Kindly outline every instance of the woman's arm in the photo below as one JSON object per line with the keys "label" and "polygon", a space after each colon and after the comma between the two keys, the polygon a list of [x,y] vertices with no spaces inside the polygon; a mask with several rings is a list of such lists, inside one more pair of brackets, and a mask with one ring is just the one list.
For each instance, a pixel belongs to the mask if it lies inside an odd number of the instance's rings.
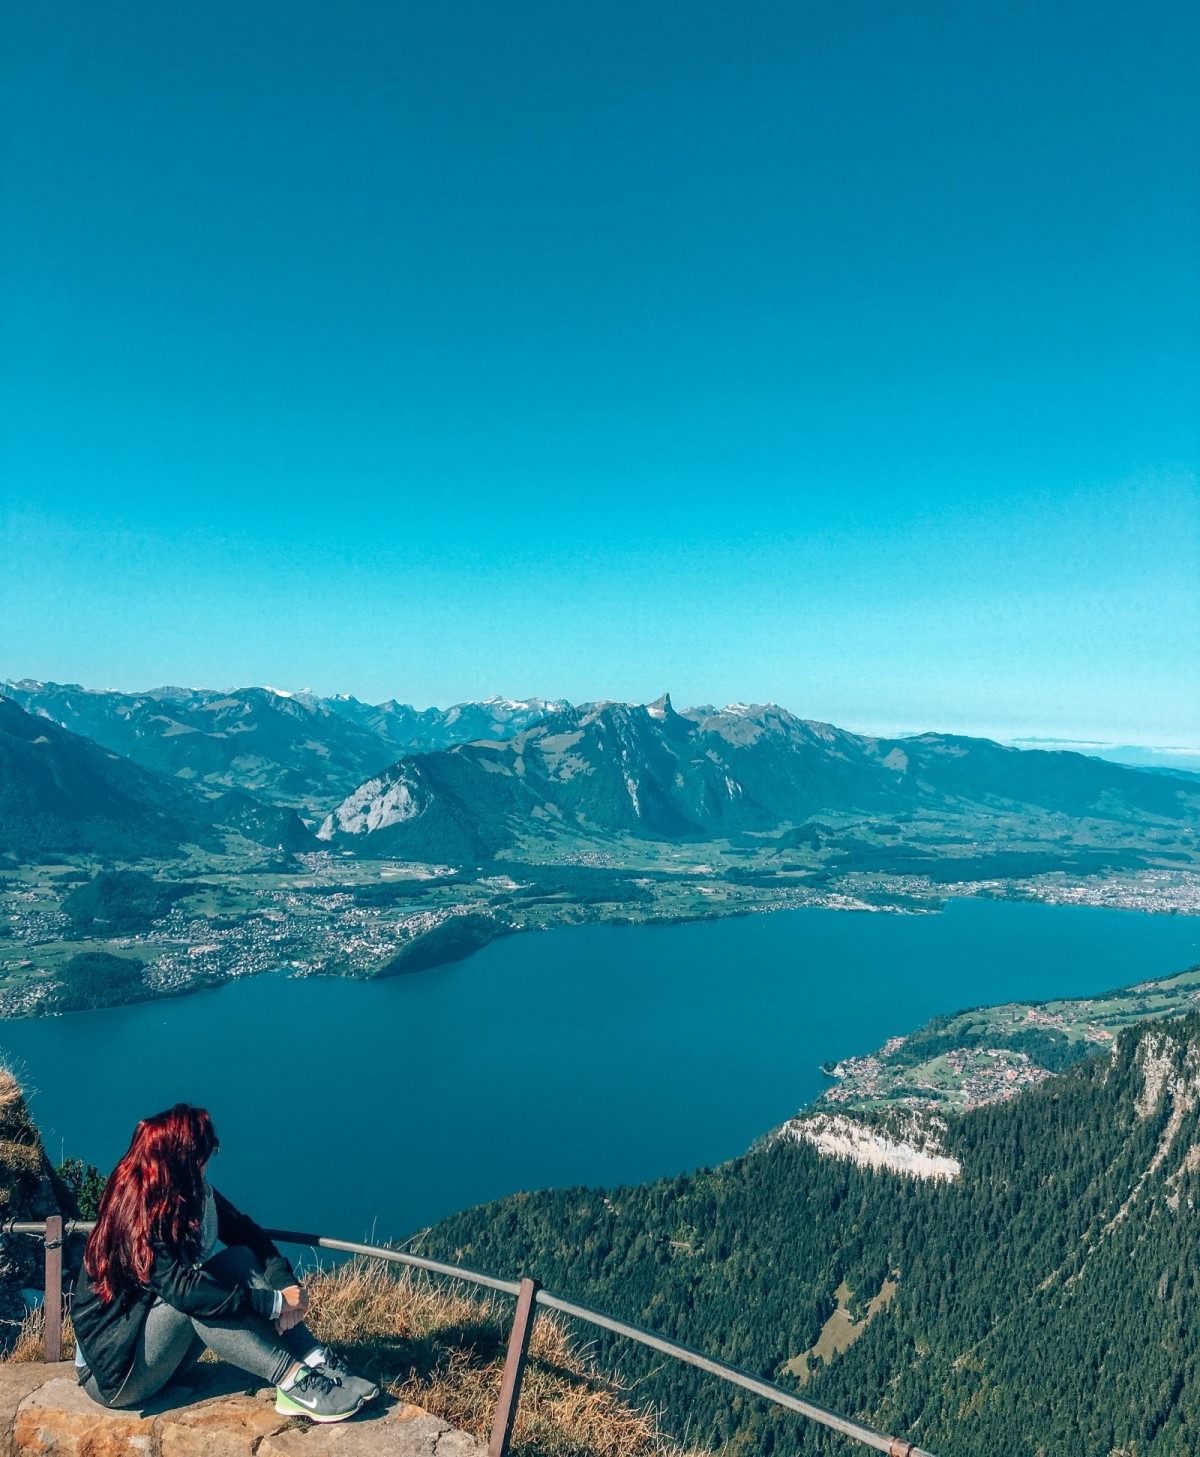
{"label": "woman's arm", "polygon": [[161,1243],[153,1245],[154,1259],[148,1283],[150,1288],[167,1304],[189,1315],[218,1319],[235,1318],[252,1312],[270,1318],[274,1312],[276,1293],[269,1289],[258,1289],[242,1283],[226,1284],[201,1267],[184,1264]]}
{"label": "woman's arm", "polygon": [[250,1248],[263,1264],[265,1277],[274,1290],[282,1289],[297,1283],[296,1276],[290,1263],[255,1221],[235,1208],[215,1187],[213,1191],[218,1220],[218,1238],[227,1246],[241,1245]]}

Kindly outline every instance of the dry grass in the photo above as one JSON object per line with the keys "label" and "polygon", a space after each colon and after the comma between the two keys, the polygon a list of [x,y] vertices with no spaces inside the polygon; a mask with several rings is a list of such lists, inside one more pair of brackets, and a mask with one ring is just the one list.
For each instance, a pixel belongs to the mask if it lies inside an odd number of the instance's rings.
{"label": "dry grass", "polygon": [[[11,1363],[28,1363],[41,1362],[44,1357],[44,1308],[40,1306],[36,1309],[30,1310],[23,1319],[17,1339],[12,1348],[3,1359]],[[75,1352],[74,1336],[69,1317],[63,1320],[62,1341],[62,1360],[74,1360]]]}
{"label": "dry grass", "polygon": [[9,1070],[0,1061],[0,1210],[4,1213],[23,1207],[20,1192],[31,1193],[42,1179],[46,1165],[39,1134],[29,1117],[19,1085]]}
{"label": "dry grass", "polygon": [[[487,1442],[496,1403],[513,1310],[512,1300],[481,1297],[406,1269],[397,1275],[378,1261],[356,1260],[316,1272],[307,1282],[312,1301],[309,1324],[320,1339],[338,1347],[353,1369],[381,1381],[394,1396],[424,1408]],[[557,1317],[542,1311],[534,1327],[511,1447],[512,1457],[687,1457],[684,1452],[660,1432],[654,1412],[638,1405],[597,1370],[586,1349],[575,1343]],[[35,1362],[44,1358],[44,1313],[40,1308],[28,1313],[8,1362]],[[63,1360],[74,1359],[74,1336],[66,1319],[63,1332]]]}
{"label": "dry grass", "polygon": [[23,1102],[23,1096],[19,1085],[15,1076],[9,1067],[0,1060],[0,1111],[13,1105],[19,1101]]}
{"label": "dry grass", "polygon": [[[318,1336],[343,1350],[352,1365],[384,1382],[394,1395],[419,1405],[486,1441],[494,1413],[513,1310],[511,1300],[484,1298],[407,1270],[397,1275],[378,1262],[358,1260],[320,1272],[308,1284],[314,1302],[310,1322]],[[660,1432],[654,1412],[638,1406],[598,1372],[586,1351],[573,1342],[560,1320],[543,1311],[535,1322],[511,1447],[514,1457],[683,1457],[681,1450]]]}

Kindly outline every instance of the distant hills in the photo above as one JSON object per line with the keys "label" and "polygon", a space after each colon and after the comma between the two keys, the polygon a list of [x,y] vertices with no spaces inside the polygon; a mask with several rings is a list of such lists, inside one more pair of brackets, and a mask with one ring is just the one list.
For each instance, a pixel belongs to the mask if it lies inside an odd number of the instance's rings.
{"label": "distant hills", "polygon": [[189,837],[181,793],[123,758],[24,711],[14,702],[0,697],[0,851],[23,855],[50,850],[120,854],[134,841],[145,854],[171,854]]}
{"label": "distant hills", "polygon": [[237,790],[210,799],[177,780],[157,774],[53,722],[25,711],[12,699],[0,696],[0,852],[25,860],[47,854],[93,854],[105,859],[169,857],[188,843],[215,846],[223,832],[236,831],[256,843],[295,849],[312,843],[309,833],[294,811],[259,804]]}
{"label": "distant hills", "polygon": [[485,739],[503,740],[515,735],[553,713],[571,707],[565,700],[546,700],[539,698],[515,700],[494,696],[485,700],[460,703],[447,709],[429,708],[422,710],[392,700],[376,705],[365,704],[351,696],[339,695],[321,699],[298,696],[373,733],[399,754],[436,750],[462,743]]}
{"label": "distant hills", "polygon": [[28,710],[158,773],[177,776],[209,788],[245,791],[263,802],[323,813],[367,778],[387,768],[406,753],[439,749],[477,738],[505,739],[565,704],[497,699],[423,711],[394,701],[372,706],[346,696],[324,699],[308,693],[290,694],[259,686],[231,691],[161,687],[137,695],[26,679],[0,685],[0,692]]}
{"label": "distant hills", "polygon": [[324,841],[370,854],[446,860],[483,859],[536,840],[547,850],[622,835],[657,840],[709,840],[747,832],[763,834],[834,810],[865,815],[981,814],[993,820],[1009,815],[1200,825],[1200,785],[1193,777],[1148,773],[1075,754],[1010,749],[987,740],[935,734],[903,739],[872,738],[800,718],[775,705],[700,707],[678,713],[667,695],[646,706],[606,703],[561,708],[505,741],[468,743],[437,753],[416,753],[364,783],[328,816],[317,833]]}

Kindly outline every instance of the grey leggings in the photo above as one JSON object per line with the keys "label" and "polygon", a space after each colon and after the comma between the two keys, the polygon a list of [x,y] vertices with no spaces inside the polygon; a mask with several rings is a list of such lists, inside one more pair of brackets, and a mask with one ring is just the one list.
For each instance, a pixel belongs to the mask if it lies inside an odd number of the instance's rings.
{"label": "grey leggings", "polygon": [[[303,1323],[279,1336],[272,1320],[252,1314],[234,1321],[218,1321],[190,1316],[158,1300],[152,1306],[138,1340],[133,1366],[113,1401],[106,1403],[90,1373],[83,1387],[90,1397],[104,1405],[123,1408],[142,1406],[172,1378],[193,1366],[207,1346],[223,1360],[247,1371],[270,1384],[278,1384],[290,1367],[320,1344]],[[250,1249],[235,1245],[208,1259],[203,1268],[225,1281],[236,1280],[266,1289],[261,1265]]]}

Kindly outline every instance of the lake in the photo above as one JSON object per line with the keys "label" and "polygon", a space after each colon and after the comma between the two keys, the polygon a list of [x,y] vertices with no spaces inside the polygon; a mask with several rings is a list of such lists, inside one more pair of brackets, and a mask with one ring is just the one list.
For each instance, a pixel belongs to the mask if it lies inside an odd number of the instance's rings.
{"label": "lake", "polygon": [[553,1185],[635,1183],[728,1159],[798,1110],[822,1088],[821,1062],[869,1050],[940,1012],[1004,1000],[1084,995],[1180,970],[1200,960],[1200,918],[983,900],[951,900],[941,915],[864,914],[811,909],[676,926],[574,928],[507,938],[462,963],[383,982],[255,977],[193,996],[111,1010],[3,1024],[0,1044],[24,1085],[51,1156],[76,1155],[109,1169],[124,1150],[137,1119],[181,1099],[209,1107],[223,1143],[213,1182],[261,1222],[353,1239],[402,1236],[458,1209],[513,1191]]}

